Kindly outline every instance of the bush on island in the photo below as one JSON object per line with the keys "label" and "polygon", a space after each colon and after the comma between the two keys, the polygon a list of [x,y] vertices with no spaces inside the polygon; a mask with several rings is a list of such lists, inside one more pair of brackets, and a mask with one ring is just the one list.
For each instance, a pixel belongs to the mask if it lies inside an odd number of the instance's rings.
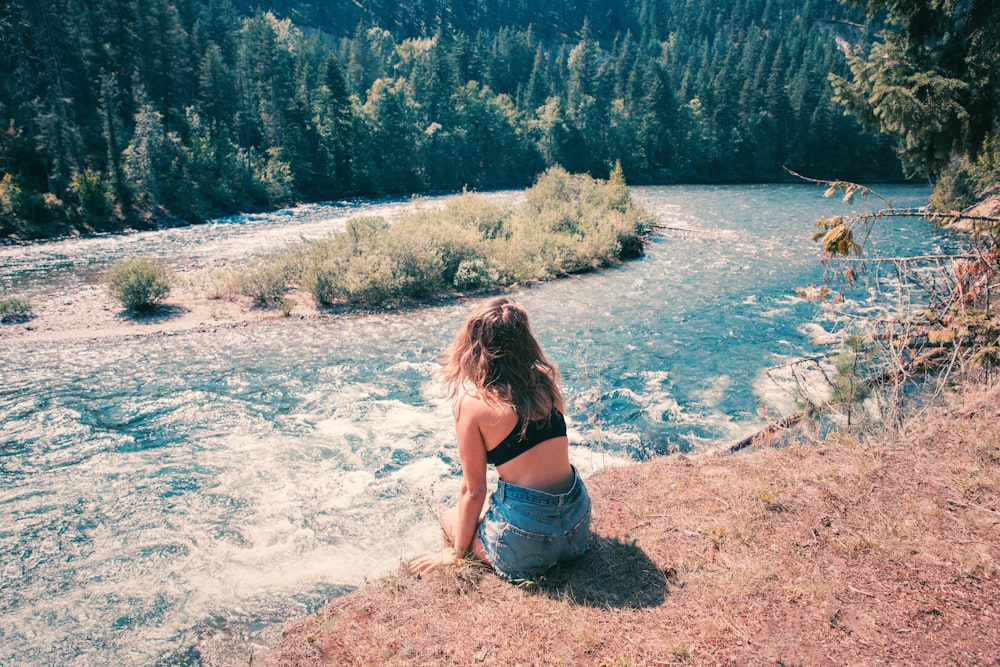
{"label": "bush on island", "polygon": [[110,294],[121,303],[127,311],[135,313],[145,313],[154,310],[170,292],[173,276],[169,269],[159,260],[144,258],[121,261],[112,267],[105,275],[105,283]]}
{"label": "bush on island", "polygon": [[541,175],[521,199],[499,198],[466,192],[447,199],[442,207],[421,207],[388,220],[377,215],[350,219],[343,230],[256,258],[229,278],[230,292],[251,298],[257,307],[280,308],[288,290],[301,288],[310,294],[318,306],[347,305],[369,307],[400,299],[424,299],[449,291],[487,289],[597,269],[639,256],[654,220],[634,202],[617,165],[607,181],[553,167]]}
{"label": "bush on island", "polygon": [[306,260],[301,283],[320,306],[341,303],[374,305],[396,298],[424,298],[447,291],[487,288],[591,270],[641,255],[646,233],[653,227],[651,217],[633,202],[618,167],[607,182],[554,167],[541,175],[519,205],[466,192],[448,200],[443,208],[419,210],[396,217],[392,223],[378,216],[349,220],[345,230],[307,243]]}
{"label": "bush on island", "polygon": [[25,299],[21,297],[7,297],[5,298],[0,298],[0,323],[17,323],[29,320],[33,315],[30,303]]}

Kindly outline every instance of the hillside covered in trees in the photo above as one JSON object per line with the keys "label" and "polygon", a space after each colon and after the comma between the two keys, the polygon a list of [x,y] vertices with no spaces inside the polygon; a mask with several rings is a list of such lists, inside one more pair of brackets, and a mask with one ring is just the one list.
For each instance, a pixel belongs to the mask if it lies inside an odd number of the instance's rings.
{"label": "hillside covered in trees", "polygon": [[862,180],[899,178],[903,175],[889,139],[865,129],[834,100],[829,75],[848,75],[847,53],[864,51],[873,31],[862,10],[831,0],[740,0],[706,3],[693,0],[589,1],[455,0],[314,2],[229,0],[6,0],[0,14],[0,237],[24,238],[186,221],[292,203],[373,194],[523,187],[550,165],[605,178],[617,161],[629,183],[760,182],[784,178],[783,166],[814,176]]}

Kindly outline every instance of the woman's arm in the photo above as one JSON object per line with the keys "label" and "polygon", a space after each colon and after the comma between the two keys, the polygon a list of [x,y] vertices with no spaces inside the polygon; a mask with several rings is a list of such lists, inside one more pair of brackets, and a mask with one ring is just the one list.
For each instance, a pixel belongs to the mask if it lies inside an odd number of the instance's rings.
{"label": "woman's arm", "polygon": [[472,398],[460,398],[455,409],[456,432],[463,477],[457,508],[445,513],[442,527],[448,542],[439,553],[424,555],[409,562],[410,571],[416,573],[427,572],[441,566],[454,564],[472,549],[486,497],[487,485],[487,470],[485,442],[479,425],[488,407],[479,400]]}
{"label": "woman's arm", "polygon": [[465,411],[462,398],[455,409],[456,432],[463,477],[458,506],[458,515],[454,528],[453,545],[459,557],[463,557],[471,549],[478,527],[487,492],[487,473],[486,448],[480,425],[487,412],[491,412],[488,406],[476,399],[465,399]]}

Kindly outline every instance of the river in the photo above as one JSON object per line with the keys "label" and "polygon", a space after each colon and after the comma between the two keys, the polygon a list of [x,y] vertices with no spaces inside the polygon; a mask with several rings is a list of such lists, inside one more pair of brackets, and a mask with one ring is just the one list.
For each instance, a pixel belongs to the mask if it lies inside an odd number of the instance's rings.
{"label": "river", "polygon": [[[436,547],[435,509],[455,496],[460,474],[448,405],[435,378],[436,357],[474,304],[447,300],[437,305],[374,314],[273,322],[242,328],[66,342],[6,344],[0,364],[0,547],[4,585],[0,591],[0,665],[198,665],[202,641],[215,636],[246,637],[271,624],[309,613],[333,596],[395,570],[402,558]],[[517,289],[514,296],[528,308],[543,345],[564,376],[574,463],[585,473],[671,451],[694,450],[741,437],[763,423],[759,409],[787,410],[792,399],[767,371],[816,351],[817,307],[796,297],[794,288],[823,280],[817,246],[809,240],[815,219],[863,207],[821,198],[821,190],[806,185],[634,187],[633,195],[667,227],[653,235],[645,257],[616,268]],[[190,267],[206,267],[336,228],[355,213],[391,215],[415,203],[386,201],[315,205],[169,230],[0,248],[0,285],[15,294],[74,288],[120,257],[150,253]],[[921,220],[885,220],[872,240],[884,253],[921,254],[942,251],[949,239]],[[925,203],[927,188],[891,186],[880,189],[899,207]]]}

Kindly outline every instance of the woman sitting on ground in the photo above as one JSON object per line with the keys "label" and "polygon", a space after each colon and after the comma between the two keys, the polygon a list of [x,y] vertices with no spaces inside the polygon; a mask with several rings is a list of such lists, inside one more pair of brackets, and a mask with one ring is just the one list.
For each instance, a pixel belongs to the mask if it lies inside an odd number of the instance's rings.
{"label": "woman sitting on ground", "polygon": [[[419,557],[409,562],[410,572],[423,573],[440,566],[454,564],[468,553],[489,564],[506,579],[527,578],[541,573],[558,562],[580,556],[589,547],[590,499],[582,480],[569,460],[567,433],[558,371],[545,357],[530,328],[527,312],[509,297],[497,297],[486,302],[474,311],[442,358],[444,382],[454,403],[454,414],[463,479],[458,504],[442,515],[443,547],[440,552]],[[499,476],[498,486],[486,504],[488,463],[495,465]]]}

